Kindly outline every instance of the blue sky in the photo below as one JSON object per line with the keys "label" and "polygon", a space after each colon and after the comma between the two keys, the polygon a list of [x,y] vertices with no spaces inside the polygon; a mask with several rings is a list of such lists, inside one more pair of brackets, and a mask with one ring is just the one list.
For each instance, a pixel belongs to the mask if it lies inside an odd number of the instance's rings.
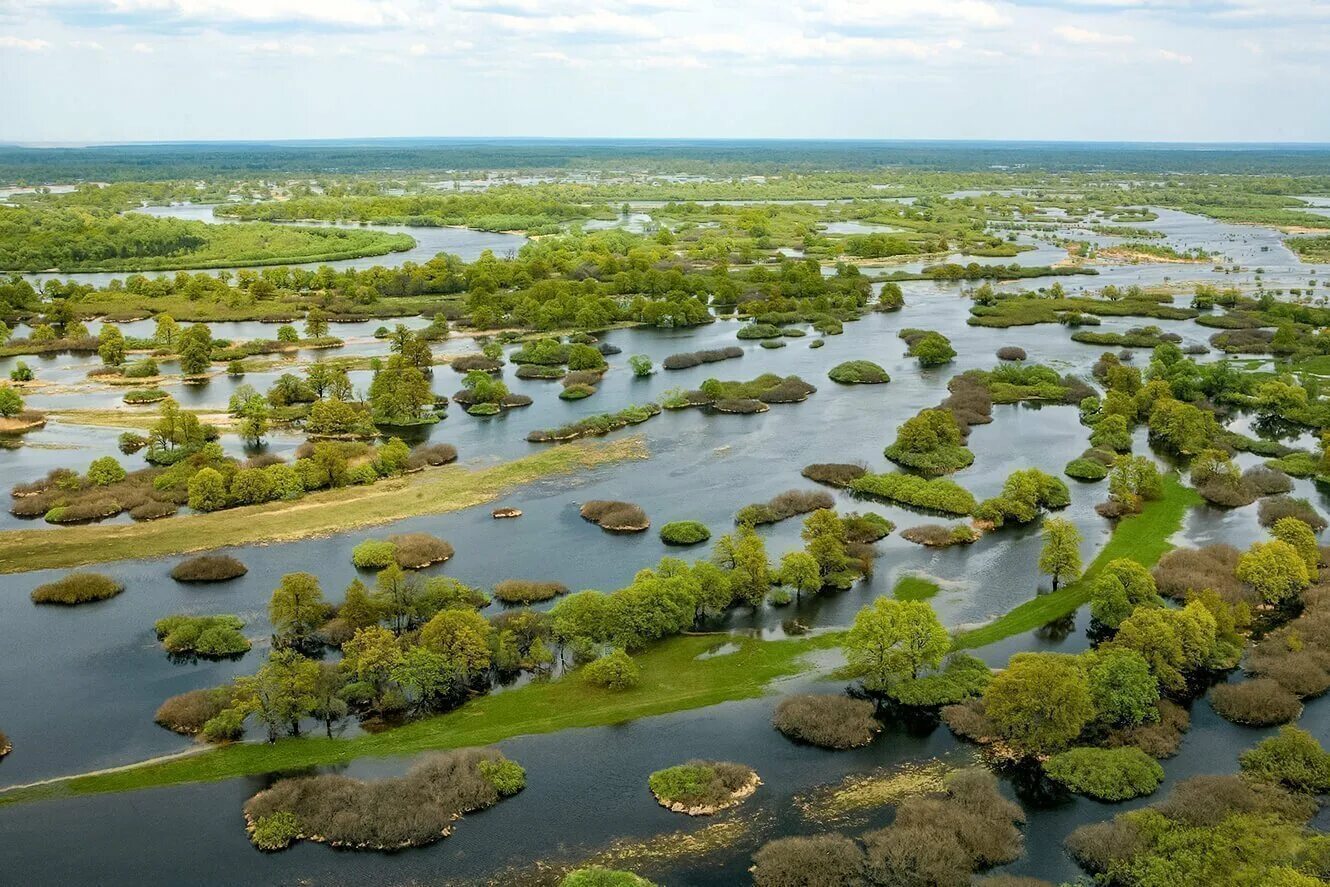
{"label": "blue sky", "polygon": [[583,0],[0,0],[0,140],[31,142],[404,136],[735,137],[1330,141],[1330,0]]}

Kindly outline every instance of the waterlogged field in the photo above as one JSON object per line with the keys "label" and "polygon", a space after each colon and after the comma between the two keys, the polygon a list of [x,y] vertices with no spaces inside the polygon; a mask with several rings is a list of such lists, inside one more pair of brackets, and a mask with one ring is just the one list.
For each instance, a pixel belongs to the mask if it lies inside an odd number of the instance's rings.
{"label": "waterlogged field", "polygon": [[[1041,565],[1042,520],[990,529],[972,543],[930,548],[901,534],[922,524],[970,525],[970,517],[946,517],[804,479],[810,463],[858,463],[874,474],[897,470],[883,453],[906,420],[946,400],[957,375],[994,369],[1003,346],[1104,393],[1093,366],[1108,351],[1145,372],[1153,349],[1076,342],[1079,333],[1164,336],[1203,368],[1225,359],[1246,370],[1296,369],[1301,383],[1320,376],[1311,355],[1270,354],[1270,336],[1229,355],[1210,343],[1225,328],[1196,321],[1231,315],[1274,335],[1269,300],[1319,307],[1327,269],[1285,246],[1286,232],[1159,206],[1118,222],[1103,212],[1062,222],[1063,204],[1037,208],[990,231],[1021,247],[998,257],[952,251],[863,259],[871,306],[831,335],[799,316],[778,325],[801,333],[754,340],[732,305],[711,306],[714,322],[669,328],[617,318],[594,331],[607,367],[583,399],[561,399],[561,381],[521,377],[512,358],[529,346],[530,332],[503,342],[458,323],[477,278],[453,298],[452,334],[432,340],[428,392],[452,399],[468,377],[448,365],[490,343],[506,361],[494,376],[529,403],[482,416],[449,402],[442,420],[383,430],[412,446],[453,445],[457,463],[263,505],[215,509],[192,497],[172,516],[140,523],[123,514],[86,526],[0,512],[0,728],[14,747],[0,762],[0,869],[19,878],[114,884],[173,883],[220,871],[224,882],[550,884],[588,862],[632,870],[661,884],[744,884],[754,851],[779,836],[883,828],[903,801],[939,790],[947,773],[985,760],[928,710],[879,707],[882,732],[868,745],[837,753],[790,741],[770,726],[777,704],[796,693],[838,693],[845,685],[841,641],[860,610],[878,598],[927,601],[958,647],[1001,669],[1016,652],[1083,653],[1102,635],[1088,614],[1089,580],[1054,591]],[[256,673],[275,647],[268,601],[287,573],[311,573],[334,604],[355,578],[374,588],[378,569],[352,565],[356,545],[395,534],[428,533],[448,541],[455,554],[418,572],[487,590],[512,578],[613,592],[665,558],[707,559],[742,507],[793,489],[824,491],[837,511],[880,514],[897,529],[876,543],[871,569],[842,588],[707,612],[685,633],[634,650],[641,683],[618,693],[591,685],[567,648],[553,666],[475,683],[464,696],[415,718],[295,717],[308,736],[266,744],[263,725],[251,718],[240,741],[216,749],[153,724],[164,699]],[[1216,508],[1190,489],[1188,460],[1132,422],[1126,443],[1168,472],[1163,497],[1118,522],[1098,514],[1110,485],[1065,478],[1062,469],[1090,446],[1079,403],[994,398],[991,423],[974,425],[965,444],[974,459],[946,476],[981,501],[1000,494],[1010,473],[1035,467],[1067,482],[1070,502],[1056,513],[1079,529],[1078,553],[1093,578],[1115,556],[1153,565],[1168,548],[1264,541],[1257,502]],[[283,777],[319,772],[372,780],[403,775],[425,752],[487,743],[526,768],[525,789],[488,810],[468,814],[445,841],[397,853],[335,852],[306,840],[280,853],[259,853],[244,830],[244,802]],[[216,358],[204,385],[174,351],[157,356],[158,386],[184,410],[219,426],[222,458],[305,454],[308,415],[264,429],[262,447],[243,439],[232,395],[268,391],[317,367],[343,367],[352,402],[367,401],[393,352],[378,328],[433,329],[430,316],[333,318],[318,337],[253,357],[240,375]],[[125,406],[125,388],[91,373],[105,362],[95,349],[0,356],[3,377],[29,366],[36,379],[21,386],[25,407],[47,421],[0,451],[0,474],[15,487],[108,458],[132,473],[146,463],[119,445],[124,431],[149,434],[160,406]],[[1160,799],[1143,797],[1112,807],[1069,792],[1027,766],[1006,769],[1002,790],[1026,809],[1025,850],[1001,871],[1061,882],[1082,874],[1061,844],[1075,828]],[[1001,297],[1054,287],[1107,304],[1103,291],[1143,287],[1184,317],[1100,315],[1098,324],[1038,323],[997,328],[970,323],[980,286]],[[705,380],[753,380],[767,373],[804,380],[817,388],[800,402],[666,409],[642,422],[568,444],[530,443],[528,434],[706,389]],[[646,785],[650,773],[694,758],[745,763],[763,780],[753,797],[712,819],[683,817],[658,805]],[[1193,775],[1237,772],[1238,755],[1274,728],[1237,726],[1217,716],[1201,690],[1178,754],[1163,761],[1163,791]],[[1265,464],[1274,441],[1319,463],[1318,426],[1294,419],[1319,401],[1298,401],[1275,417],[1252,401],[1225,404],[1221,427],[1248,440],[1232,460],[1242,470]],[[548,223],[646,238],[752,206],[742,194],[703,213],[625,191],[606,198],[616,209]],[[395,258],[423,263],[440,251],[500,263],[527,240],[520,235],[403,223],[389,206],[360,220],[394,219],[370,230],[411,234],[418,247]],[[249,651],[221,658],[167,656],[153,621],[174,614],[237,614]],[[86,564],[125,586],[114,598],[72,607],[34,606],[29,593]],[[942,262],[1045,269],[1080,265],[1098,273],[1000,280],[917,279]],[[217,585],[177,583],[169,574],[185,551],[237,557],[248,572]],[[773,231],[749,264],[775,266],[777,254],[821,258],[818,275],[838,275],[825,241]],[[639,504],[652,527],[644,533],[606,533],[579,512],[597,499]],[[849,219],[824,202],[823,235],[894,238],[903,229],[868,212]],[[756,527],[771,563],[803,547],[802,515]],[[901,332],[916,329],[945,335],[955,359],[924,367]],[[210,324],[213,340],[276,340],[276,324],[241,318]],[[872,361],[888,374],[888,384],[836,384],[827,374],[845,361]],[[683,548],[665,544],[656,531],[676,520],[704,523],[711,540]],[[1289,495],[1326,514],[1330,500],[1311,472],[1294,472]],[[115,323],[86,317],[88,338],[111,326],[132,342],[155,336],[154,318]],[[492,602],[480,614],[510,620],[555,610],[563,595],[525,605]],[[1330,735],[1330,707],[1310,698],[1298,723],[1320,739]],[[733,347],[741,357],[665,370],[668,356]],[[1242,304],[1189,311],[1199,291],[1238,290]],[[151,214],[217,222],[206,206],[176,204]],[[27,339],[43,322],[38,311],[12,322],[14,339]],[[899,286],[903,308],[873,311],[884,288]],[[311,200],[312,217],[350,225],[343,214]],[[123,274],[59,275],[98,288]],[[1145,241],[1204,261],[1184,262],[1136,246]],[[384,261],[359,259],[331,265],[360,271]],[[628,359],[645,356],[655,372],[636,375]],[[316,657],[336,664],[343,652],[324,644]],[[520,509],[519,519],[495,520],[496,506]],[[1084,261],[1074,260],[1071,241],[1093,245]],[[1326,324],[1299,321],[1298,337]]]}

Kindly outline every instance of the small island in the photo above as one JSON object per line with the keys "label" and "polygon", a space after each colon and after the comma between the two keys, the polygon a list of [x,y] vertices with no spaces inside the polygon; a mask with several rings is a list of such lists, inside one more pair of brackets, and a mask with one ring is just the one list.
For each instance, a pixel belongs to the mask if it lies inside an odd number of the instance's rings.
{"label": "small island", "polygon": [[694,816],[706,816],[736,806],[754,793],[762,781],[752,768],[739,763],[694,760],[687,763],[654,772],[649,778],[649,787],[659,803],[671,811]]}

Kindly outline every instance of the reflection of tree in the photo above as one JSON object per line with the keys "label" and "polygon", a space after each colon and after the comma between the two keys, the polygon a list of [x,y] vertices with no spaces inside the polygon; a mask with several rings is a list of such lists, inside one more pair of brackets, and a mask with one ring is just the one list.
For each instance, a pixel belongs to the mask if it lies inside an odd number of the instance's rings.
{"label": "reflection of tree", "polygon": [[1071,613],[1047,623],[1035,630],[1035,636],[1041,640],[1058,643],[1066,639],[1075,629],[1075,614]]}
{"label": "reflection of tree", "polygon": [[1252,429],[1259,437],[1280,440],[1292,439],[1301,435],[1304,429],[1296,424],[1284,419],[1277,415],[1267,415],[1257,418],[1251,425]]}
{"label": "reflection of tree", "polygon": [[1065,805],[1074,800],[1072,794],[1066,789],[1046,776],[1041,765],[1032,759],[1027,759],[1019,763],[1006,765],[1000,769],[1001,775],[1010,779],[1013,790],[1019,802],[1026,808],[1047,809]]}

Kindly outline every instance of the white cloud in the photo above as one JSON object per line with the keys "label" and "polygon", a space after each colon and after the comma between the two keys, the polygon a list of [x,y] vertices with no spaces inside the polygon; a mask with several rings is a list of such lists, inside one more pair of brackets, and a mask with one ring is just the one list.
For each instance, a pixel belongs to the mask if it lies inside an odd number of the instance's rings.
{"label": "white cloud", "polygon": [[151,54],[154,52],[153,47],[148,44],[141,42],[135,42],[131,48],[134,53],[143,54]]}
{"label": "white cloud", "polygon": [[10,36],[0,36],[0,49],[12,49],[30,52],[40,52],[50,48],[51,44],[45,40],[37,38],[21,38]]}
{"label": "white cloud", "polygon": [[1011,18],[995,4],[984,0],[822,0],[813,4],[808,17],[847,29],[870,29],[939,23],[985,28],[998,28],[1010,24]]}
{"label": "white cloud", "polygon": [[599,10],[579,14],[567,15],[537,16],[501,14],[492,16],[492,21],[505,30],[526,35],[585,36],[612,36],[634,38],[653,38],[661,35],[660,29],[651,22],[639,17]]}
{"label": "white cloud", "polygon": [[1103,46],[1129,44],[1135,41],[1131,35],[1114,34],[1095,31],[1071,25],[1065,25],[1055,29],[1056,33],[1065,40],[1073,44]]}
{"label": "white cloud", "polygon": [[1190,64],[1194,61],[1192,56],[1184,53],[1181,53],[1166,49],[1160,49],[1156,51],[1156,56],[1162,60],[1182,64]]}
{"label": "white cloud", "polygon": [[104,50],[104,46],[100,43],[96,41],[74,40],[69,43],[70,47],[77,50],[100,52]]}

